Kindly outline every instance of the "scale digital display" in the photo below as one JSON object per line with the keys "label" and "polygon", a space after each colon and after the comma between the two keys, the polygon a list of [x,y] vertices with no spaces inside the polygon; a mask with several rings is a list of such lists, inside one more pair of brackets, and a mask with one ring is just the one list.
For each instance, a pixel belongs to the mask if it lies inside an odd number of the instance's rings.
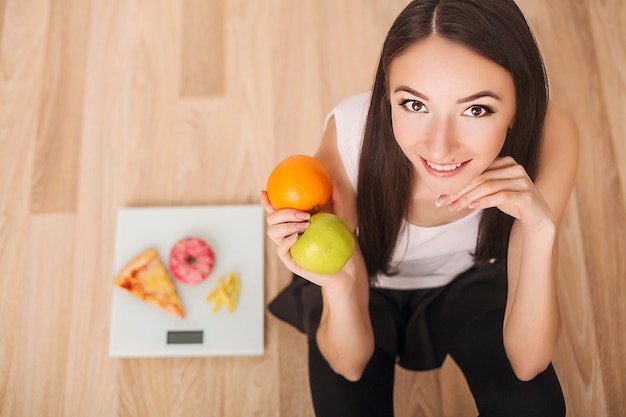
{"label": "scale digital display", "polygon": [[167,344],[203,344],[203,331],[167,331]]}

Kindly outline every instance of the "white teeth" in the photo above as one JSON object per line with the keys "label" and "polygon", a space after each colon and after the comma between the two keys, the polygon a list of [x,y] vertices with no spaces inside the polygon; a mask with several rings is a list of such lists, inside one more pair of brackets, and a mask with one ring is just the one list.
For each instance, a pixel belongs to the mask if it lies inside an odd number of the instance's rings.
{"label": "white teeth", "polygon": [[451,171],[455,170],[460,167],[463,163],[444,165],[440,165],[430,162],[431,161],[426,161],[426,162],[429,167],[438,171]]}

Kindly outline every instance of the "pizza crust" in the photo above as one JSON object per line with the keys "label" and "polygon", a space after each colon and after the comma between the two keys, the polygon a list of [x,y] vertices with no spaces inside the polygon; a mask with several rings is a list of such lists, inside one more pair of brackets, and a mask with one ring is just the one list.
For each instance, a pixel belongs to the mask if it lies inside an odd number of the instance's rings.
{"label": "pizza crust", "polygon": [[139,254],[122,269],[113,282],[114,286],[127,291],[134,296],[181,318],[185,318],[185,314],[182,304],[172,280],[159,256],[154,248],[150,248]]}

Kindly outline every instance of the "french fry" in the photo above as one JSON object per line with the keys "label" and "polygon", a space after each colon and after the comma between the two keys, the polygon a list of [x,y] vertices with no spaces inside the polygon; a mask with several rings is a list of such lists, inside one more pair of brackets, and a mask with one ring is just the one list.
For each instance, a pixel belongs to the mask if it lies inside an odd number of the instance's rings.
{"label": "french fry", "polygon": [[218,297],[219,293],[219,292],[217,289],[212,292],[206,297],[206,301],[213,302],[215,302]]}
{"label": "french fry", "polygon": [[215,300],[214,305],[212,311],[214,313],[215,313],[220,309],[222,305],[222,301],[221,297],[220,297]]}
{"label": "french fry", "polygon": [[213,303],[212,313],[216,313],[222,306],[226,306],[230,313],[233,313],[237,305],[239,291],[240,289],[240,284],[239,275],[229,271],[224,281],[221,277],[217,277],[217,287],[206,297],[206,301]]}

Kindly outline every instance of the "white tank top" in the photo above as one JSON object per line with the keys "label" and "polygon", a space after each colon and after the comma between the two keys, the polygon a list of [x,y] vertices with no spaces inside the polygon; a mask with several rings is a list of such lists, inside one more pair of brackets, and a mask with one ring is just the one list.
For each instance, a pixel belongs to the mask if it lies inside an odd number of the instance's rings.
{"label": "white tank top", "polygon": [[[478,210],[463,218],[443,225],[428,227],[417,226],[405,221],[401,228],[391,261],[391,268],[398,273],[392,276],[379,274],[375,283],[376,287],[396,289],[415,289],[432,288],[446,285],[461,273],[474,265],[471,253],[475,250],[481,211]],[[355,191],[357,187],[359,158],[371,93],[363,93],[343,101],[327,115],[325,126],[332,115],[334,116],[337,133],[337,147],[346,173]]]}

